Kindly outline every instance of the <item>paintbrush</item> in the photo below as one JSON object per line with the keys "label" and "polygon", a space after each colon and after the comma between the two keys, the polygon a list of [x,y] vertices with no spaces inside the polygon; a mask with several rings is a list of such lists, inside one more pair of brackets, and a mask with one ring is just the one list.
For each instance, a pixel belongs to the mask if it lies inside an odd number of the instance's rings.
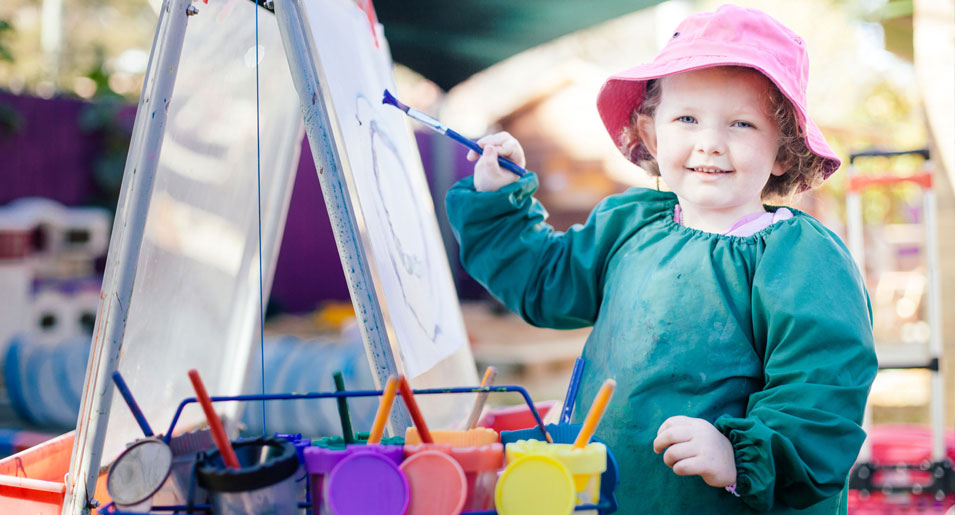
{"label": "paintbrush", "polygon": [[[392,105],[405,112],[408,116],[425,125],[439,134],[443,134],[460,143],[479,154],[483,154],[483,150],[478,143],[461,135],[461,134],[451,129],[446,127],[438,120],[422,112],[412,108],[400,102],[386,89],[384,91],[382,103]],[[498,162],[501,167],[519,176],[524,176],[528,171],[508,159],[498,156]]]}
{"label": "paintbrush", "polygon": [[[473,429],[476,425],[486,403],[489,393],[488,391],[478,393],[465,427],[466,430]],[[485,387],[493,386],[496,377],[497,371],[495,367],[489,366],[486,370],[480,386]]]}
{"label": "paintbrush", "polygon": [[578,449],[585,447],[588,444],[596,429],[602,417],[616,386],[616,382],[612,379],[606,379],[596,397],[586,417],[582,427],[572,447]]}
{"label": "paintbrush", "polygon": [[[346,397],[339,397],[336,399],[341,422],[344,442],[350,444],[355,442],[354,434],[352,428],[347,403]],[[341,371],[337,371],[332,374],[337,392],[344,392],[345,388],[343,379],[343,375]]]}
{"label": "paintbrush", "polygon": [[118,390],[130,409],[141,429],[146,437],[152,437],[154,434],[145,417],[119,371],[113,371],[112,377]]}
{"label": "paintbrush", "polygon": [[571,377],[565,397],[559,420],[559,424],[569,424],[578,390],[584,364],[584,358],[577,357],[574,364]]}
{"label": "paintbrush", "polygon": [[368,444],[379,444],[382,438],[385,425],[389,415],[398,389],[399,381],[396,376],[390,376],[384,389],[377,413],[376,414],[371,432],[367,441]]}
{"label": "paintbrush", "polygon": [[422,442],[430,444],[434,442],[417,404],[410,386],[403,374],[398,376],[399,384],[399,391],[405,403],[417,431]]}
{"label": "paintbrush", "polygon": [[239,469],[240,465],[236,454],[226,434],[222,423],[215,411],[212,402],[196,369],[190,369],[188,374],[196,393],[196,397],[205,414],[215,443],[226,466],[232,469]]}

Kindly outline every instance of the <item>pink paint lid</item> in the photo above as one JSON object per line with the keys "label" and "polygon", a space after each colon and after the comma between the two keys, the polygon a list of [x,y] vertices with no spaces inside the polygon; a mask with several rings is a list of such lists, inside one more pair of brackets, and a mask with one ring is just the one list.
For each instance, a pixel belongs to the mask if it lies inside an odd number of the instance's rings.
{"label": "pink paint lid", "polygon": [[410,487],[410,500],[407,515],[453,515],[462,511],[467,494],[467,484],[463,469],[449,454],[436,450],[424,450],[411,455],[399,466],[406,476]]}

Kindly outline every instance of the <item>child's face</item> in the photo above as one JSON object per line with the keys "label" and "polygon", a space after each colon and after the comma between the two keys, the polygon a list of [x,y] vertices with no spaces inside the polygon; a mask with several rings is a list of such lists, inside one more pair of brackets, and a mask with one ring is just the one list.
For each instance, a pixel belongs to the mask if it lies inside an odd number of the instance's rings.
{"label": "child's face", "polygon": [[785,170],[776,161],[780,135],[776,122],[770,114],[769,83],[767,78],[755,70],[717,67],[683,73],[663,78],[661,99],[653,118],[641,117],[638,127],[644,143],[657,160],[662,177],[678,197],[688,225],[700,227],[693,219],[732,224],[740,217],[763,210],[761,193],[771,174],[780,175]]}

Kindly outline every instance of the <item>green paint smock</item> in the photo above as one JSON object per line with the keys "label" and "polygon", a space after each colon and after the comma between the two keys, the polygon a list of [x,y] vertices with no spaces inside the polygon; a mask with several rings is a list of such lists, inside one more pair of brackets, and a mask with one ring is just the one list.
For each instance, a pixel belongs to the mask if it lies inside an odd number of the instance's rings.
{"label": "green paint smock", "polygon": [[[495,192],[476,192],[471,177],[460,180],[447,194],[447,210],[465,269],[507,306],[535,326],[559,328],[593,327],[582,353],[586,361],[573,418],[580,422],[605,378],[615,378],[618,387],[596,433],[609,446],[619,462],[621,480],[616,494],[623,513],[846,513],[846,478],[865,437],[860,425],[868,392],[877,370],[868,297],[858,270],[844,244],[817,220],[793,208],[794,218],[776,223],[749,237],[725,236],[677,225],[672,218],[677,199],[673,193],[637,188],[603,199],[584,223],[561,233],[546,223],[546,210],[531,196],[539,184],[533,173]],[[668,418],[679,414],[711,421],[733,443],[739,498],[723,489],[710,487],[698,476],[677,476],[651,448],[658,428]]]}

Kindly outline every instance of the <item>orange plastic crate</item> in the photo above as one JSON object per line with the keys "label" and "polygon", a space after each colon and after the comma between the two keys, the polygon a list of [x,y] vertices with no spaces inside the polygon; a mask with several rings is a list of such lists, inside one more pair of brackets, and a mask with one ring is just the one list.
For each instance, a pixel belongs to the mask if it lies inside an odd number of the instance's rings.
{"label": "orange plastic crate", "polygon": [[[65,478],[69,468],[75,433],[72,431],[13,455],[0,460],[0,513],[13,514],[59,515],[64,501],[66,488]],[[107,504],[110,500],[105,488],[105,473],[99,478],[94,496],[102,504]]]}

